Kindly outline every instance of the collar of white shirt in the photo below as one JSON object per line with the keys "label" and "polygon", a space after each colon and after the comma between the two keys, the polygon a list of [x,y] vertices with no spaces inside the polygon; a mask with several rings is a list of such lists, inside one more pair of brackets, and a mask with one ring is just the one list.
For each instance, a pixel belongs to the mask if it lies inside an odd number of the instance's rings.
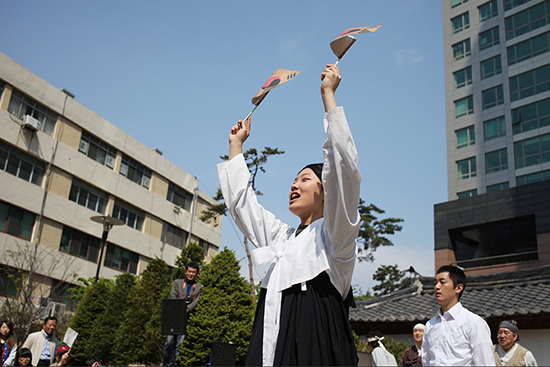
{"label": "collar of white shirt", "polygon": [[453,306],[452,308],[447,311],[443,313],[442,312],[441,308],[439,309],[437,313],[437,317],[440,319],[447,319],[450,317],[456,320],[459,315],[464,309],[464,308],[459,301],[458,303]]}

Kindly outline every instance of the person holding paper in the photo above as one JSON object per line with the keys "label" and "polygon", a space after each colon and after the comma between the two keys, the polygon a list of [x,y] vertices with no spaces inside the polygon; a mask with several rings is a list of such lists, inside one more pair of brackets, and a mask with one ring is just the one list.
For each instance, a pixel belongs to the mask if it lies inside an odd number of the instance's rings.
{"label": "person holding paper", "polygon": [[220,187],[229,212],[244,235],[258,248],[251,252],[256,266],[271,264],[263,281],[256,312],[246,365],[356,365],[358,360],[348,316],[351,296],[350,285],[356,259],[356,243],[360,222],[358,208],[361,177],[358,168],[358,154],[343,109],[337,106],[335,94],[341,79],[339,68],[328,64],[321,76],[321,95],[325,110],[324,127],[326,138],[323,148],[324,163],[308,165],[299,171],[290,188],[288,209],[299,218],[300,223],[297,229],[283,223],[260,205],[249,183],[250,174],[243,156],[243,144],[250,135],[251,125],[250,118],[233,126],[229,135],[229,160],[218,165]]}

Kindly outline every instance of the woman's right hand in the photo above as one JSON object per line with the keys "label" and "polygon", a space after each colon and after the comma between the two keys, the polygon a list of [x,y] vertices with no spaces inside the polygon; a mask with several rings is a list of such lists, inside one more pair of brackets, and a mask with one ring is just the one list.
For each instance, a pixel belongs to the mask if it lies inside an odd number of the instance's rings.
{"label": "woman's right hand", "polygon": [[250,115],[245,121],[239,120],[231,129],[229,136],[229,154],[228,158],[230,160],[237,155],[242,153],[242,144],[246,141],[250,134],[251,120]]}

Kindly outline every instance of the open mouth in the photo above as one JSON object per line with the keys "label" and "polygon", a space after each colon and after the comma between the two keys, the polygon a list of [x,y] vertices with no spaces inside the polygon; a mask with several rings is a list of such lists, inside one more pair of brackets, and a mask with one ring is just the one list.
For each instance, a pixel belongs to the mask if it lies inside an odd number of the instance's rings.
{"label": "open mouth", "polygon": [[296,192],[294,192],[290,194],[290,202],[291,202],[296,199],[300,197],[300,195]]}

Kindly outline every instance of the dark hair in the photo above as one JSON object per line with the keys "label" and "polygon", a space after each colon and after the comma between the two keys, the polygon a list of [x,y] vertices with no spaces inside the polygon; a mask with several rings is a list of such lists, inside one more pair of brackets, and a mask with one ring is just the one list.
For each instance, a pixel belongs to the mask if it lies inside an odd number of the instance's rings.
{"label": "dark hair", "polygon": [[95,362],[98,362],[100,365],[102,362],[101,358],[97,357],[92,357],[94,358],[91,358],[88,364],[88,366],[92,366]]}
{"label": "dark hair", "polygon": [[[380,331],[376,330],[374,331],[370,331],[366,336],[367,340],[370,338],[376,337],[381,338],[383,337],[383,335]],[[379,347],[379,341],[377,340],[369,342],[368,343],[372,349]]]}
{"label": "dark hair", "polygon": [[436,275],[445,272],[449,272],[449,278],[452,280],[454,289],[461,284],[463,285],[463,289],[458,295],[458,301],[466,288],[466,276],[464,272],[459,268],[454,266],[448,265],[444,265],[437,270]]}
{"label": "dark hair", "polygon": [[44,319],[44,324],[48,324],[46,323],[51,320],[56,322],[57,323],[58,321],[56,317],[52,316],[49,316]]}
{"label": "dark hair", "polygon": [[19,362],[19,358],[25,357],[29,357],[31,360],[29,364],[30,365],[32,365],[32,354],[29,348],[22,348],[17,350],[14,363],[14,366],[20,366]]}
{"label": "dark hair", "polygon": [[299,173],[298,174],[308,168],[312,170],[314,173],[319,179],[322,183],[322,178],[323,164],[321,163],[313,163],[315,164],[310,164],[301,169]]}
{"label": "dark hair", "polygon": [[188,270],[190,268],[196,269],[198,274],[199,270],[199,265],[196,263],[190,263],[186,266],[186,270]]}
{"label": "dark hair", "polygon": [[14,325],[12,321],[5,320],[0,323],[0,327],[4,324],[6,324],[10,331],[6,337],[7,338],[8,338],[13,335]]}

